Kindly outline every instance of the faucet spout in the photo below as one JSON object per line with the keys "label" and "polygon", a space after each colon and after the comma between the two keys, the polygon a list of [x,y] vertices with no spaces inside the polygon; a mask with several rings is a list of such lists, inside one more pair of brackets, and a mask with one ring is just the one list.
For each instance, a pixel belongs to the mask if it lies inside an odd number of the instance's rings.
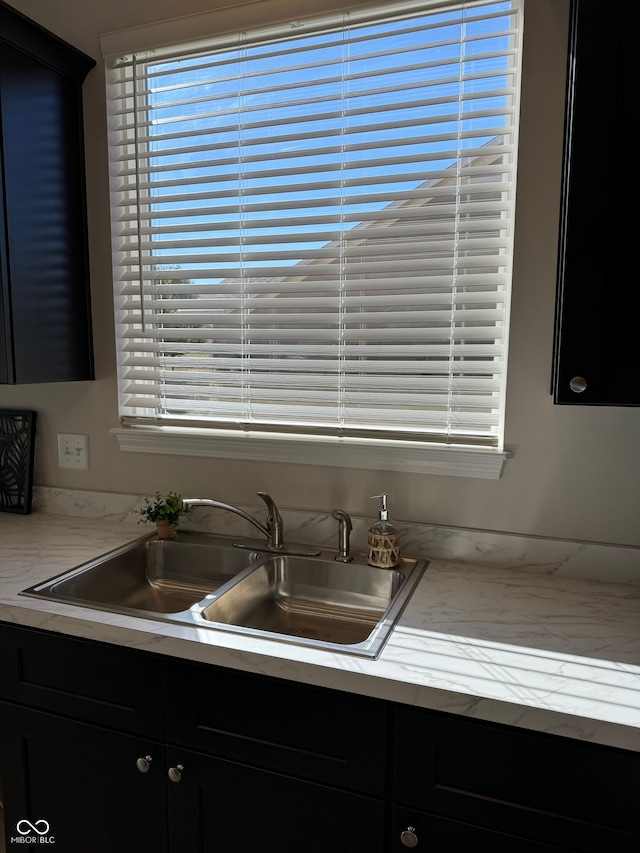
{"label": "faucet spout", "polygon": [[269,515],[265,526],[252,516],[241,509],[227,503],[211,499],[191,498],[183,499],[182,504],[187,507],[196,506],[204,506],[221,509],[231,512],[243,518],[257,528],[267,539],[267,548],[279,551],[283,546],[283,521],[273,500],[267,493],[259,492],[258,495],[266,502]]}

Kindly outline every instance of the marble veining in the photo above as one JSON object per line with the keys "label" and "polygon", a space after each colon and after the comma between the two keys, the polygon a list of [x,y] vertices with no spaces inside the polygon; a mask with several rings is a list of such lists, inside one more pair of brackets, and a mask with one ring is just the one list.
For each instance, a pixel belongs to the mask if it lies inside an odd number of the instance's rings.
{"label": "marble veining", "polygon": [[[438,559],[433,560],[379,658],[375,661],[257,638],[159,622],[19,596],[20,590],[103,554],[145,534],[147,529],[132,522],[131,503],[120,520],[114,504],[104,503],[111,517],[103,518],[36,512],[30,516],[0,515],[0,620],[9,622],[326,687],[331,687],[470,717],[640,751],[640,587],[632,583],[613,583]],[[216,532],[238,532],[234,515],[215,518]]]}

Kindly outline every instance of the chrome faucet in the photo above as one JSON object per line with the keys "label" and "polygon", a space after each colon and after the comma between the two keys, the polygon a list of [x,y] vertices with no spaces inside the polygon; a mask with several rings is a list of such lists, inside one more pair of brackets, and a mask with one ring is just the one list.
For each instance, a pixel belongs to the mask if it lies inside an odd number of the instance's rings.
{"label": "chrome faucet", "polygon": [[350,548],[349,539],[352,528],[352,523],[348,514],[344,510],[334,509],[331,516],[339,522],[338,535],[339,542],[338,553],[334,559],[337,561],[346,563],[350,562],[354,559],[350,554]]}
{"label": "chrome faucet", "polygon": [[250,515],[239,508],[223,502],[210,499],[189,498],[182,501],[185,506],[204,506],[223,509],[238,515],[251,523],[267,537],[267,547],[271,550],[281,550],[283,546],[284,535],[282,518],[273,499],[266,492],[257,492],[258,496],[262,498],[267,506],[268,514],[266,525],[262,524]]}

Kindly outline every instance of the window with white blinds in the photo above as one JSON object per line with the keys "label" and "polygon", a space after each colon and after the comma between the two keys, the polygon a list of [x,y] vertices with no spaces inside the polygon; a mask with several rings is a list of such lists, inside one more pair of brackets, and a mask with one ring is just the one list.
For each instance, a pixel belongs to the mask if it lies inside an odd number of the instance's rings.
{"label": "window with white blinds", "polygon": [[501,447],[511,265],[519,88],[520,2],[435,3],[431,0],[372,6],[321,18],[306,18],[186,45],[118,56],[107,61],[116,310],[121,414],[125,422],[348,436],[414,439],[435,443]]}

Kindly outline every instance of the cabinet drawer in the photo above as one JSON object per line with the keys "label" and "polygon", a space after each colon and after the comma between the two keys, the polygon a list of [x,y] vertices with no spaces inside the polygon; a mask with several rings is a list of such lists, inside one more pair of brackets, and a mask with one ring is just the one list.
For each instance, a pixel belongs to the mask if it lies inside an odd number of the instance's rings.
{"label": "cabinet drawer", "polygon": [[156,656],[91,641],[75,639],[43,631],[0,624],[0,698],[43,710],[52,711],[69,717],[155,738],[164,738],[162,658]]}
{"label": "cabinet drawer", "polygon": [[640,755],[553,736],[535,734],[501,726],[461,720],[442,715],[397,707],[395,734],[394,800],[398,804],[557,846],[563,849],[593,853],[614,849],[618,853],[637,852],[640,841]]}
{"label": "cabinet drawer", "polygon": [[457,853],[457,851],[490,851],[490,853],[567,853],[566,849],[493,830],[464,823],[400,807],[394,807],[392,814],[391,842],[389,846],[390,853],[406,853],[407,845],[402,838],[403,833],[411,832],[417,840],[417,847],[430,853]]}
{"label": "cabinet drawer", "polygon": [[384,794],[385,756],[387,741],[387,707],[382,701],[250,674],[168,659],[166,672],[167,686],[167,727],[170,741],[205,753],[379,797]]}

